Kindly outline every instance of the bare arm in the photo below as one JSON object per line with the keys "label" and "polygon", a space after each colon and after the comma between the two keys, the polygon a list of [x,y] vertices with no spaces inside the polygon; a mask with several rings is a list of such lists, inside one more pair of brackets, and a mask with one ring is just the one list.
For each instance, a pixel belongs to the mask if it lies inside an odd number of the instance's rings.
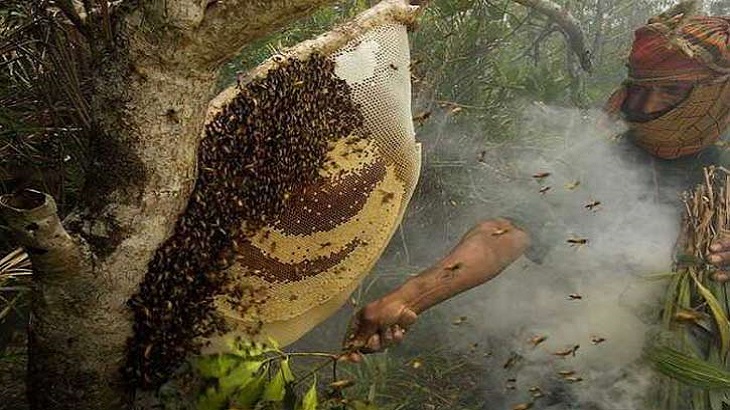
{"label": "bare arm", "polygon": [[[503,219],[496,219],[480,223],[467,232],[453,250],[434,265],[417,276],[409,279],[402,285],[382,298],[369,304],[359,311],[355,317],[344,346],[350,351],[368,352],[380,350],[390,343],[402,340],[405,329],[416,321],[417,315],[431,307],[462,292],[482,284],[495,277],[521,255],[523,254],[529,243],[528,235]],[[359,355],[354,354],[349,357],[356,361]]]}

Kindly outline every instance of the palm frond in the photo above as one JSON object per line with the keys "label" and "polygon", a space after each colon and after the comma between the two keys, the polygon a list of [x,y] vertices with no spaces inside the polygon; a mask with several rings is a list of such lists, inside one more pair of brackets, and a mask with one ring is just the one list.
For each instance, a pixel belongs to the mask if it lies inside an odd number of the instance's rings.
{"label": "palm frond", "polygon": [[657,370],[663,374],[690,386],[706,390],[714,390],[719,389],[730,390],[730,372],[724,368],[701,359],[668,347],[662,347],[653,349],[648,353],[648,357]]}

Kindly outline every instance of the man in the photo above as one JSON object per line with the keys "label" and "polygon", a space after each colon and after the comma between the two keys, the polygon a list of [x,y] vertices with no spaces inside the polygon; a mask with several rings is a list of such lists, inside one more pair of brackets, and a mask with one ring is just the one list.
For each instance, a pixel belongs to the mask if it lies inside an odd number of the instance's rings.
{"label": "man", "polygon": [[[684,17],[685,9],[678,7],[652,20],[638,30],[629,62],[629,79],[609,100],[605,110],[617,117],[621,116],[629,125],[631,138],[647,152],[628,147],[626,153],[630,161],[651,164],[662,179],[661,185],[670,188],[660,192],[657,201],[678,201],[676,188],[685,189],[697,182],[698,170],[704,165],[722,163],[724,155],[715,147],[708,148],[695,158],[688,157],[713,144],[730,122],[730,101],[726,101],[726,91],[711,98],[705,95],[728,81],[727,74],[730,70],[730,20],[726,17]],[[433,266],[384,297],[367,305],[356,314],[345,343],[346,353],[343,358],[358,361],[361,353],[379,351],[392,344],[402,341],[407,328],[415,322],[419,314],[434,305],[493,278],[525,251],[530,241],[526,233],[504,220],[493,220],[481,223],[469,231],[449,254]],[[730,264],[730,237],[719,240],[711,246],[707,261],[721,268]],[[714,278],[719,281],[730,281],[730,272],[721,269]],[[699,125],[707,123],[705,117],[697,116],[696,112],[704,113],[708,118],[714,118],[709,129]],[[648,154],[675,161],[657,160]],[[726,84],[722,90],[730,90]]]}

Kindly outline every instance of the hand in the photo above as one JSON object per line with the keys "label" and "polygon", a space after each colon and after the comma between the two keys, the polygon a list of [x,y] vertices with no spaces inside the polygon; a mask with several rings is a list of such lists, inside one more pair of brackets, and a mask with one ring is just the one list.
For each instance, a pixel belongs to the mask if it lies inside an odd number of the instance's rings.
{"label": "hand", "polygon": [[357,312],[349,326],[343,346],[346,351],[341,359],[358,362],[362,359],[361,354],[381,351],[391,345],[399,343],[403,340],[407,328],[416,321],[417,315],[402,299],[397,290],[382,298],[370,303]]}
{"label": "hand", "polygon": [[707,258],[710,263],[720,268],[713,276],[713,279],[720,282],[725,282],[730,280],[730,271],[722,269],[730,266],[730,236],[724,234],[724,236],[715,241],[710,247],[710,252]]}

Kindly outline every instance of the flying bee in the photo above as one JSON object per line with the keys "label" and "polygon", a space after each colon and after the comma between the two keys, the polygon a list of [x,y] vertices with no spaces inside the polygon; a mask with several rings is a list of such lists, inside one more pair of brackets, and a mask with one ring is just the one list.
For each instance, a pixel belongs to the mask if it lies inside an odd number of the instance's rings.
{"label": "flying bee", "polygon": [[398,68],[395,64],[391,63],[390,62],[389,67],[392,69],[396,71],[398,70]]}
{"label": "flying bee", "polygon": [[568,299],[571,300],[581,300],[583,299],[582,295],[574,293],[569,295],[568,294]]}
{"label": "flying bee", "polygon": [[542,187],[539,191],[539,193],[543,195],[547,193],[551,188],[550,186],[544,186],[546,187]]}
{"label": "flying bee", "polygon": [[333,382],[329,384],[329,387],[335,390],[341,390],[352,386],[356,383],[352,380],[345,379],[341,380],[338,380]]}
{"label": "flying bee", "polygon": [[534,387],[530,387],[528,391],[531,393],[533,398],[539,398],[544,396],[544,394],[541,389],[541,388],[537,386],[532,386]]}
{"label": "flying bee", "polygon": [[465,316],[461,316],[453,321],[452,323],[457,326],[467,321],[467,317]]}
{"label": "flying bee", "polygon": [[577,188],[580,184],[580,180],[576,180],[569,183],[565,184],[565,189],[569,190],[573,190]]}
{"label": "flying bee", "polygon": [[534,173],[532,177],[537,180],[541,180],[550,176],[552,174],[549,172],[541,172],[537,173]]}
{"label": "flying bee", "polygon": [[606,341],[606,339],[602,337],[593,335],[595,336],[591,336],[591,343],[595,345],[597,345]]}
{"label": "flying bee", "polygon": [[557,373],[561,376],[566,377],[575,375],[576,372],[573,370],[562,370],[564,371],[560,371]]}
{"label": "flying bee", "polygon": [[547,336],[543,335],[535,335],[537,336],[533,336],[529,341],[533,346],[534,347],[536,347],[542,343],[547,340]]}
{"label": "flying bee", "polygon": [[413,117],[413,121],[415,121],[419,123],[419,125],[423,125],[424,122],[429,119],[431,115],[431,111],[425,111],[420,113]]}
{"label": "flying bee", "polygon": [[492,232],[492,236],[500,236],[505,234],[510,231],[509,230],[508,228],[500,228],[502,229],[497,229]]}
{"label": "flying bee", "polygon": [[583,246],[588,244],[589,240],[585,238],[581,238],[573,237],[575,238],[570,238],[565,241],[571,245],[571,247],[575,247],[579,248]]}
{"label": "flying bee", "polygon": [[594,209],[601,205],[601,202],[599,201],[592,201],[590,202],[584,206],[587,209],[593,211],[598,209]]}
{"label": "flying bee", "polygon": [[503,366],[504,369],[508,369],[514,366],[522,357],[518,353],[512,352],[510,356]]}
{"label": "flying bee", "polygon": [[573,377],[567,377],[563,379],[568,382],[573,383],[581,382],[584,379],[581,377],[571,376]]}
{"label": "flying bee", "polygon": [[572,347],[557,351],[553,353],[553,355],[558,356],[565,357],[570,355],[575,356],[578,349],[579,349],[580,345],[574,345]]}

